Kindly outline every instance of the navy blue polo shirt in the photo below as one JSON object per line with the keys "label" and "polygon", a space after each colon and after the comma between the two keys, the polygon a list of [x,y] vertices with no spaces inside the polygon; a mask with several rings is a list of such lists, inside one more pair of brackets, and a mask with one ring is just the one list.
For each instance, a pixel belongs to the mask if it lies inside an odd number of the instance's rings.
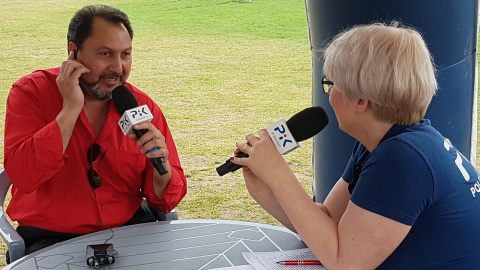
{"label": "navy blue polo shirt", "polygon": [[411,230],[396,250],[377,269],[480,269],[480,183],[478,174],[474,167],[452,144],[430,125],[430,120],[423,120],[415,125],[405,126],[394,125],[371,154],[360,142],[355,144],[352,156],[342,176],[349,185],[352,202],[364,209],[411,226]]}

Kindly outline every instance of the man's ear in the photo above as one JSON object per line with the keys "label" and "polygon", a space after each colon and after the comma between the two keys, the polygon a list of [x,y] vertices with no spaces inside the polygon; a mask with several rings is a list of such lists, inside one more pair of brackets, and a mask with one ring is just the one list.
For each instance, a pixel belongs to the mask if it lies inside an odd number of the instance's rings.
{"label": "man's ear", "polygon": [[70,53],[72,50],[74,53],[74,59],[77,59],[78,50],[78,46],[73,42],[71,40],[68,44],[68,52]]}

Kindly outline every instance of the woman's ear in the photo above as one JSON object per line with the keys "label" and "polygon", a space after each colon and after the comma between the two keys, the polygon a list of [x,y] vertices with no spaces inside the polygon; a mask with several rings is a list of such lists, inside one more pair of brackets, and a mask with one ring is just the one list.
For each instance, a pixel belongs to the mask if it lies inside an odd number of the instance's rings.
{"label": "woman's ear", "polygon": [[370,103],[370,101],[366,99],[359,99],[357,102],[357,112],[361,113],[366,111]]}

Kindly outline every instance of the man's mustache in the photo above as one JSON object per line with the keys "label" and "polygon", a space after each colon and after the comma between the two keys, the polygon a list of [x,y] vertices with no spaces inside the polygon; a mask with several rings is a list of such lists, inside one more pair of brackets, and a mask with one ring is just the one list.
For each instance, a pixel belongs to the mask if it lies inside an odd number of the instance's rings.
{"label": "man's mustache", "polygon": [[107,74],[103,74],[98,78],[101,79],[115,79],[120,78],[121,81],[123,81],[123,74],[114,73],[111,73]]}

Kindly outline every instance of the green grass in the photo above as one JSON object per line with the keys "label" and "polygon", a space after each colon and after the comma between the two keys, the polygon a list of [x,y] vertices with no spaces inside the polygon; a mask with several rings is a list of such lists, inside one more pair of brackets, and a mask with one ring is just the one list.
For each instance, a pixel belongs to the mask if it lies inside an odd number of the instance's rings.
{"label": "green grass", "polygon": [[[208,218],[241,220],[273,224],[279,224],[262,210],[248,195],[240,171],[221,177],[214,170],[232,154],[236,142],[243,140],[246,133],[255,132],[281,118],[287,118],[311,104],[311,61],[304,2],[284,0],[271,1],[259,0],[252,3],[220,0],[124,0],[102,2],[122,9],[129,15],[134,28],[133,55],[134,59],[130,81],[153,97],[162,108],[169,122],[188,181],[188,194],[177,208],[182,219]],[[6,98],[13,82],[20,77],[34,70],[57,66],[67,57],[66,34],[68,23],[75,11],[87,4],[98,3],[90,1],[65,1],[1,0],[2,14],[0,21],[0,118],[4,119]],[[311,141],[306,141],[300,149],[286,156],[307,190],[311,188]],[[5,245],[0,247],[0,265],[4,264]],[[3,133],[3,119],[0,123],[0,133]],[[3,146],[0,155],[3,164]]]}

